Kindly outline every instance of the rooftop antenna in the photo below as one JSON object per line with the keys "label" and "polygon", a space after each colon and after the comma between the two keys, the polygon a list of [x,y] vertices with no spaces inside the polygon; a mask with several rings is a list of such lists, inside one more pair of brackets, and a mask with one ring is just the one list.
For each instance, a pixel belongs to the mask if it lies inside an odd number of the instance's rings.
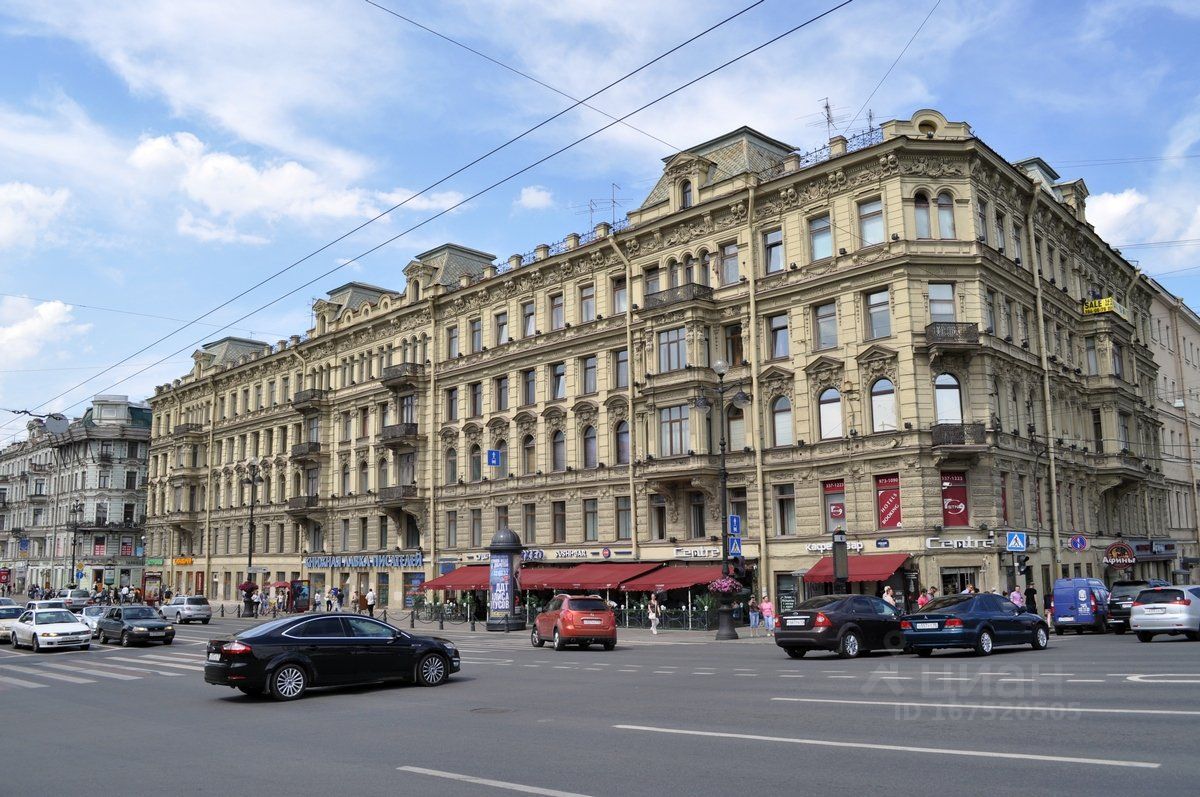
{"label": "rooftop antenna", "polygon": [[625,203],[626,198],[618,197],[617,192],[621,187],[615,183],[610,183],[610,197],[601,199],[589,199],[585,205],[581,204],[570,206],[578,209],[575,214],[580,215],[587,213],[589,217],[589,228],[594,228],[595,224],[594,218],[598,211],[605,209],[611,209],[612,224],[616,225],[616,216],[617,208]]}
{"label": "rooftop antenna", "polygon": [[817,127],[826,126],[827,138],[831,138],[838,125],[843,124],[849,120],[849,114],[830,104],[828,97],[822,99],[820,111],[810,116],[820,117],[815,121],[809,123],[809,127]]}

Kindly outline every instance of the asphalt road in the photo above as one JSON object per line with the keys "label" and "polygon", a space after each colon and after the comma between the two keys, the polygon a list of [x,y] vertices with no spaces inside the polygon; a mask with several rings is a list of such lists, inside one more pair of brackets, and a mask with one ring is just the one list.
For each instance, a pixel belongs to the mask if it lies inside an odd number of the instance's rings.
{"label": "asphalt road", "polygon": [[704,795],[801,793],[1071,795],[1193,793],[1200,768],[1195,739],[1200,715],[1200,644],[1166,637],[1144,645],[1131,636],[1053,637],[1046,652],[1014,647],[985,658],[948,652],[926,659],[878,654],[849,662],[816,653],[795,662],[763,639],[717,643],[697,634],[626,634],[615,651],[533,649],[524,634],[442,632],[461,646],[464,671],[435,690],[399,685],[312,693],[303,700],[281,704],[202,683],[203,641],[243,627],[242,621],[216,620],[211,626],[183,626],[174,646],[128,649],[94,646],[89,652],[0,652],[0,723],[10,751],[0,781],[0,794],[91,793],[98,788],[128,794],[285,793],[336,797],[434,792],[440,795]]}

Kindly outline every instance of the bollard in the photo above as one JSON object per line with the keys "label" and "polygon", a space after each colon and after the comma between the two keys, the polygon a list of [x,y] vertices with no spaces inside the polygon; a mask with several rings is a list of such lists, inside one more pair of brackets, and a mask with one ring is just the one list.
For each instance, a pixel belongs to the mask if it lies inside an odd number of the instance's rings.
{"label": "bollard", "polygon": [[415,610],[410,613],[410,629],[415,627]]}
{"label": "bollard", "polygon": [[225,608],[223,604],[221,604],[220,607],[220,616],[223,618],[225,615]]}
{"label": "bollard", "polygon": [[242,608],[241,604],[239,604],[236,609],[236,616],[240,618],[242,615]]}
{"label": "bollard", "polygon": [[470,620],[470,631],[474,632],[476,629],[475,619],[472,613]]}
{"label": "bollard", "polygon": [[444,612],[440,612],[438,618],[438,626],[439,630],[444,630]]}
{"label": "bollard", "polygon": [[388,622],[388,617],[387,610],[386,608],[383,610],[382,621],[386,623]]}

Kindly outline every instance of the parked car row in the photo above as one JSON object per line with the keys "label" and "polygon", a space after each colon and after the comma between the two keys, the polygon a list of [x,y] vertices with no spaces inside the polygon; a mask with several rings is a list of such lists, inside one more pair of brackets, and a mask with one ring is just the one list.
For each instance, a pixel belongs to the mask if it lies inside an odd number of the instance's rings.
{"label": "parked car row", "polygon": [[1200,586],[1190,585],[1175,586],[1161,580],[1125,580],[1114,582],[1110,588],[1096,578],[1069,578],[1056,581],[1050,599],[1050,616],[1055,633],[1062,636],[1066,631],[1104,633],[1111,630],[1118,634],[1134,631],[1140,641],[1148,642],[1159,634],[1184,635],[1189,639],[1200,639]]}

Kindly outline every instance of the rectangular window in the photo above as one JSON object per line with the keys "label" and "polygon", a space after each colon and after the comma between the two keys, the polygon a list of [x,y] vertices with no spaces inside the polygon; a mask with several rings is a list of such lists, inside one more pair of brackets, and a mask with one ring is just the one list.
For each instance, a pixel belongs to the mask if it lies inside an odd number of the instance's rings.
{"label": "rectangular window", "polygon": [[1006,215],[998,210],[995,215],[995,235],[996,247],[1002,254],[1005,253],[1005,242],[1008,238],[1005,234]]}
{"label": "rectangular window", "polygon": [[649,267],[644,269],[644,294],[647,296],[660,291],[660,275],[658,267]]}
{"label": "rectangular window", "polygon": [[620,349],[615,351],[613,355],[614,371],[614,382],[616,388],[628,388],[629,384],[629,358],[627,349]]}
{"label": "rectangular window", "polygon": [[865,246],[882,243],[884,239],[884,225],[882,211],[882,203],[881,199],[876,199],[858,204],[859,227],[861,242]]}
{"label": "rectangular window", "polygon": [[565,362],[551,364],[550,369],[551,399],[566,399],[566,377]]}
{"label": "rectangular window", "polygon": [[473,319],[468,322],[470,338],[470,353],[476,353],[482,350],[483,344],[482,319]]}
{"label": "rectangular window", "polygon": [[796,534],[795,497],[795,484],[774,484],[776,530],[778,536],[790,536]]}
{"label": "rectangular window", "polygon": [[1089,375],[1098,375],[1098,358],[1095,337],[1090,336],[1085,338],[1085,348],[1087,364],[1087,371]]}
{"label": "rectangular window", "polygon": [[1124,364],[1123,347],[1119,344],[1113,343],[1111,347],[1112,365],[1112,371],[1114,376],[1124,379]]}
{"label": "rectangular window", "polygon": [[585,541],[598,541],[598,504],[597,499],[585,499],[583,502],[583,514],[584,536]]}
{"label": "rectangular window", "polygon": [[814,313],[814,322],[816,330],[817,346],[818,351],[837,347],[838,343],[836,309],[836,302],[829,302],[816,306]]}
{"label": "rectangular window", "polygon": [[565,306],[563,294],[559,293],[549,297],[549,304],[550,326],[551,330],[558,330],[565,327]]}
{"label": "rectangular window", "polygon": [[628,308],[628,289],[626,280],[624,276],[613,278],[612,283],[612,310],[613,314],[623,314],[627,312]]}
{"label": "rectangular window", "polygon": [[873,339],[891,336],[889,289],[866,294],[868,338]]}
{"label": "rectangular window", "polygon": [[721,269],[720,278],[723,285],[733,284],[739,280],[738,245],[735,243],[726,244],[721,247]]}
{"label": "rectangular window", "polygon": [[977,200],[976,208],[977,212],[977,239],[981,242],[986,244],[989,242],[988,233],[988,202],[981,198]]}
{"label": "rectangular window", "polygon": [[1012,244],[1013,248],[1010,257],[1017,259],[1024,256],[1023,247],[1023,227],[1015,221],[1012,225]]}
{"label": "rectangular window", "polygon": [[1009,299],[1005,298],[1001,305],[1001,329],[1008,338],[1012,338],[1015,333],[1013,319],[1013,302]]}
{"label": "rectangular window", "polygon": [[455,358],[460,354],[459,343],[459,336],[457,326],[452,326],[447,329],[446,335],[447,347],[447,358]]}
{"label": "rectangular window", "polygon": [[507,376],[503,376],[493,379],[493,398],[494,406],[496,411],[506,411],[509,407],[509,380]]}
{"label": "rectangular window", "polygon": [[596,314],[596,303],[595,288],[594,283],[579,287],[579,319],[581,323],[587,323],[595,320]]}
{"label": "rectangular window", "polygon": [[552,542],[557,543],[561,543],[566,541],[566,501],[553,501],[552,506]]}
{"label": "rectangular window", "polygon": [[495,529],[497,530],[509,528],[509,509],[507,505],[500,505],[495,507]]}
{"label": "rectangular window", "polygon": [[1130,415],[1126,413],[1118,413],[1118,439],[1123,451],[1131,449],[1130,422]]}
{"label": "rectangular window", "polygon": [[651,533],[652,538],[656,540],[662,540],[666,539],[667,529],[667,510],[666,497],[658,494],[651,494],[649,502]]}
{"label": "rectangular window", "polygon": [[736,366],[741,364],[745,360],[741,324],[731,324],[724,327],[724,338],[725,344],[724,348],[725,358],[730,366]]}
{"label": "rectangular window", "polygon": [[628,496],[618,496],[615,500],[616,534],[618,540],[627,540],[631,539],[632,532],[631,525],[631,498]]}
{"label": "rectangular window", "polygon": [[458,420],[458,388],[450,388],[445,390],[446,418],[449,422]]}
{"label": "rectangular window", "polygon": [[706,514],[706,501],[703,493],[693,491],[690,495],[689,508],[689,536],[693,539],[704,539],[707,535],[705,518]]}
{"label": "rectangular window", "polygon": [[784,269],[784,259],[783,234],[781,229],[765,232],[763,236],[764,258],[765,270],[767,274],[779,272]]}
{"label": "rectangular window", "polygon": [[824,529],[827,533],[831,533],[838,529],[845,530],[847,525],[846,515],[844,479],[822,481],[822,488],[824,512]]}
{"label": "rectangular window", "polygon": [[482,515],[482,510],[477,508],[470,510],[470,533],[471,537],[470,546],[477,548],[482,546],[483,542]]}
{"label": "rectangular window", "polygon": [[952,323],[956,321],[956,313],[954,295],[954,285],[947,283],[930,283],[928,287],[929,291],[929,299],[930,319],[931,323]]}
{"label": "rectangular window", "polygon": [[664,373],[683,369],[687,363],[687,345],[684,327],[658,332],[658,368],[660,373]]}
{"label": "rectangular window", "polygon": [[902,519],[900,495],[900,483],[898,474],[876,476],[875,480],[878,529],[902,528]]}
{"label": "rectangular window", "polygon": [[536,527],[537,509],[536,504],[528,503],[523,505],[522,512],[522,541],[527,545],[531,545],[536,543]]}
{"label": "rectangular window", "polygon": [[962,527],[969,526],[968,482],[966,472],[941,472],[942,519],[944,527]]}
{"label": "rectangular window", "polygon": [[591,394],[597,392],[597,368],[598,358],[594,355],[582,358],[581,363],[583,390],[583,394]]}
{"label": "rectangular window", "polygon": [[689,443],[689,414],[687,405],[679,405],[671,407],[660,408],[659,413],[660,437],[659,456],[681,456],[687,452]]}
{"label": "rectangular window", "polygon": [[832,246],[832,235],[830,214],[826,214],[808,220],[809,237],[811,260],[816,261],[831,257],[833,253]]}
{"label": "rectangular window", "polygon": [[483,413],[483,404],[482,383],[477,382],[469,384],[469,417],[480,417]]}
{"label": "rectangular window", "polygon": [[739,488],[729,488],[728,493],[730,507],[729,511],[731,516],[736,516],[741,519],[743,529],[745,529],[748,518],[747,491],[743,486]]}
{"label": "rectangular window", "polygon": [[769,359],[776,359],[788,357],[790,353],[788,322],[787,313],[767,317],[769,348]]}
{"label": "rectangular window", "polygon": [[359,550],[366,550],[368,547],[368,518],[361,516],[359,524]]}
{"label": "rectangular window", "polygon": [[[388,517],[385,515],[379,515],[379,549],[384,550],[388,549]],[[282,529],[282,524],[280,528]]]}
{"label": "rectangular window", "polygon": [[995,292],[991,290],[987,290],[985,294],[984,317],[985,331],[989,334],[994,334],[996,329],[996,297]]}
{"label": "rectangular window", "polygon": [[536,332],[536,321],[535,306],[533,302],[526,302],[521,304],[521,319],[522,329],[521,333],[523,337],[533,337]]}
{"label": "rectangular window", "polygon": [[534,369],[529,369],[521,372],[521,405],[528,406],[536,403],[536,375]]}
{"label": "rectangular window", "polygon": [[508,316],[508,312],[502,312],[494,315],[494,340],[496,345],[501,345],[509,342]]}
{"label": "rectangular window", "polygon": [[1000,499],[1001,517],[1002,521],[1005,525],[1009,525],[1008,496],[1008,473],[1000,472]]}

